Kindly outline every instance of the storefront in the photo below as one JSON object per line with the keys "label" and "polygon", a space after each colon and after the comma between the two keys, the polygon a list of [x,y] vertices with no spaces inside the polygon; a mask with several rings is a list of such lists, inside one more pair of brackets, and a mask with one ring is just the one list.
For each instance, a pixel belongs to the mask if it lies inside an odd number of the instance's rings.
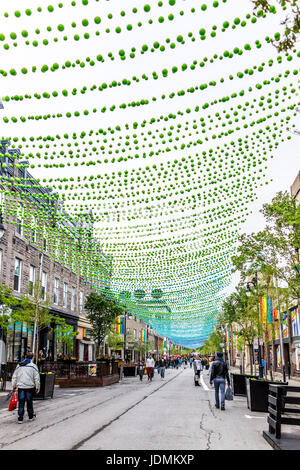
{"label": "storefront", "polygon": [[[32,350],[33,344],[34,325],[24,322],[17,322],[9,324],[6,336],[6,358],[7,362],[20,362],[25,356],[27,348]],[[59,335],[56,331],[56,325],[54,321],[48,326],[38,332],[38,341],[39,345],[38,350],[41,351],[44,359],[52,360],[56,360],[58,355],[74,355],[74,344],[66,344],[60,340]],[[49,313],[65,318],[66,324],[71,326],[73,331],[77,331],[77,317],[70,315],[58,313],[59,312],[53,310]]]}
{"label": "storefront", "polygon": [[25,355],[27,347],[32,348],[33,340],[33,325],[31,326],[24,322],[17,322],[9,325],[8,328],[6,338],[6,346],[7,350],[6,357],[7,362],[19,362]]}
{"label": "storefront", "polygon": [[297,307],[291,310],[291,318],[292,340],[292,371],[293,375],[299,375],[300,377],[300,325],[299,310]]}
{"label": "storefront", "polygon": [[80,317],[78,323],[77,328],[78,334],[76,337],[76,359],[79,361],[94,361],[96,353],[95,342],[92,336],[91,326],[87,320],[84,317]]}

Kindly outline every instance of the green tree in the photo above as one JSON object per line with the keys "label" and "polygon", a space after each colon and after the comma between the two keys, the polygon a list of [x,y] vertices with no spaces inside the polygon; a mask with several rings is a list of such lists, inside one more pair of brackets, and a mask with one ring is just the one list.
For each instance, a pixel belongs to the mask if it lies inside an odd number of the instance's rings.
{"label": "green tree", "polygon": [[92,327],[92,334],[97,342],[97,349],[96,353],[98,356],[101,343],[109,332],[113,323],[117,317],[117,316],[124,315],[124,307],[118,303],[112,295],[108,293],[98,293],[92,292],[87,297],[85,304],[85,308],[87,311],[87,317]]}
{"label": "green tree", "polygon": [[222,332],[217,326],[215,330],[211,333],[209,338],[205,341],[204,342],[202,346],[199,350],[201,354],[208,354],[210,355],[222,350],[221,343],[225,342],[224,341],[224,337]]}
{"label": "green tree", "polygon": [[116,350],[120,350],[123,348],[124,344],[124,340],[122,336],[115,331],[115,329],[112,329],[107,339],[107,342],[111,350],[116,351]]}
{"label": "green tree", "polygon": [[7,333],[8,328],[9,324],[20,320],[22,316],[22,311],[23,307],[22,300],[21,301],[12,295],[12,290],[8,286],[1,282],[0,285],[0,304],[1,308],[0,315],[0,328]]}
{"label": "green tree", "polygon": [[[282,34],[276,32],[275,39],[270,38],[270,42],[277,48],[278,52],[291,50],[295,46],[300,29],[300,9],[298,0],[277,0],[277,3],[282,10],[287,12],[285,20],[281,24],[284,28],[283,36]],[[267,0],[253,0],[254,6],[254,10],[258,17],[266,14],[276,13],[276,7]]]}

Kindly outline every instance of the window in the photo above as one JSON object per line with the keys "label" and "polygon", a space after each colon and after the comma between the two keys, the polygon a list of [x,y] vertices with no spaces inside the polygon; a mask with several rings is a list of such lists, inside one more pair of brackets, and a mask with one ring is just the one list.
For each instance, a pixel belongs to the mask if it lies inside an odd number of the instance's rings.
{"label": "window", "polygon": [[71,302],[71,310],[74,310],[75,308],[75,287],[72,287],[72,291]]}
{"label": "window", "polygon": [[46,226],[44,224],[43,229],[43,250],[47,250],[47,243],[46,234],[47,234],[46,230]]}
{"label": "window", "polygon": [[16,233],[20,235],[23,235],[23,227],[24,209],[23,207],[20,203],[18,206],[16,224]]}
{"label": "window", "polygon": [[79,312],[82,313],[83,309],[83,292],[80,292],[79,305]]}
{"label": "window", "polygon": [[21,275],[22,261],[18,258],[16,258],[15,261],[14,281],[14,290],[18,292],[20,292],[21,284]]}
{"label": "window", "polygon": [[63,306],[66,307],[67,307],[67,298],[68,288],[68,284],[66,283],[64,283],[64,289],[63,302]]}
{"label": "window", "polygon": [[55,257],[58,262],[60,259],[60,250],[59,245],[56,245],[55,250]]}
{"label": "window", "polygon": [[55,278],[54,287],[54,304],[58,304],[59,300],[59,279],[57,278]]}
{"label": "window", "polygon": [[42,299],[45,300],[46,298],[47,279],[47,273],[43,271],[42,274]]}
{"label": "window", "polygon": [[30,265],[29,280],[29,294],[32,295],[33,295],[33,287],[35,282],[36,272],[36,268],[32,265]]}
{"label": "window", "polygon": [[5,190],[2,188],[0,188],[0,212],[1,216],[3,216],[4,206],[5,199],[3,191]]}
{"label": "window", "polygon": [[36,219],[34,216],[32,221],[31,228],[31,241],[32,243],[36,243],[36,228],[37,222],[36,224]]}

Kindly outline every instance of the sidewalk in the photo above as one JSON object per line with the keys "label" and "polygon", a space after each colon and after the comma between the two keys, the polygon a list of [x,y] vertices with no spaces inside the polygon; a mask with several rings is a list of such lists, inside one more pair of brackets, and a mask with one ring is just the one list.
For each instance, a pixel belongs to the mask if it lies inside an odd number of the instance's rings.
{"label": "sidewalk", "polygon": [[[300,426],[282,425],[281,435],[281,439],[277,439],[274,435],[270,434],[268,430],[268,424],[266,424],[266,428],[263,432],[263,436],[273,449],[278,450],[300,450]],[[286,380],[289,386],[300,387],[300,379],[293,377],[290,380],[286,374]],[[273,375],[273,380],[278,380],[283,381],[282,373],[275,372]],[[230,368],[230,373],[240,373],[240,368]],[[250,369],[246,369],[245,372],[246,374],[250,374]],[[268,378],[270,381],[270,374],[268,374]],[[253,376],[255,373],[253,369]]]}
{"label": "sidewalk", "polygon": [[[289,379],[287,373],[286,376],[286,381],[290,384],[288,385],[300,387],[300,378],[295,377],[291,377],[291,379]],[[273,373],[273,379],[283,381],[283,378],[282,373],[278,372],[274,372],[276,373]],[[230,367],[229,372],[236,373],[240,373],[240,368],[238,367]],[[248,368],[244,370],[246,374],[250,374],[251,373],[250,368]],[[258,375],[258,368],[256,368],[256,375]],[[270,375],[268,371],[268,380],[270,380]],[[254,368],[253,369],[253,375],[255,375]]]}

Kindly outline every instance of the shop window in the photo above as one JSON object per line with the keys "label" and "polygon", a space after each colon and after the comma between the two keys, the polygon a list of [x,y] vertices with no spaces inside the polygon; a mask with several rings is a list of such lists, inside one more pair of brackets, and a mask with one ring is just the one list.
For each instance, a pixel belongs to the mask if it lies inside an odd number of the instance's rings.
{"label": "shop window", "polygon": [[295,364],[296,362],[296,370],[300,372],[300,346],[296,346],[295,349],[295,353],[296,359]]}

